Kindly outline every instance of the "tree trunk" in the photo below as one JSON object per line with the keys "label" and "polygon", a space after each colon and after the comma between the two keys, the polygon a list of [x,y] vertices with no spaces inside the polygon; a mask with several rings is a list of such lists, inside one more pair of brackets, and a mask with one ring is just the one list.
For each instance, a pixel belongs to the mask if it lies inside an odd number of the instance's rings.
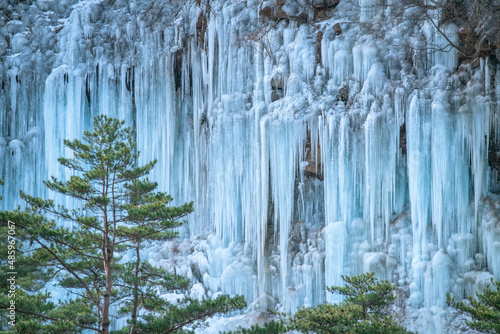
{"label": "tree trunk", "polygon": [[[109,334],[109,327],[110,323],[109,316],[109,312],[112,284],[112,277],[111,266],[112,256],[113,256],[109,238],[109,222],[107,218],[107,211],[104,207],[104,213],[103,222],[104,224],[103,229],[102,252],[105,273],[106,285],[103,302],[102,319],[102,334]],[[106,195],[105,191],[102,192]]]}
{"label": "tree trunk", "polygon": [[131,327],[130,334],[135,334],[136,332],[136,327],[135,329],[137,318],[137,313],[139,301],[138,282],[139,271],[140,261],[140,243],[141,242],[137,241],[136,246],[136,263],[134,277],[135,277],[134,284],[133,296],[134,300],[133,303],[133,307],[131,317],[131,323],[132,323]]}
{"label": "tree trunk", "polygon": [[103,327],[103,334],[109,334],[109,327],[110,323],[109,318],[109,313],[110,301],[112,289],[112,282],[111,263],[111,259],[110,254],[107,250],[106,255],[104,262],[106,281],[106,288],[104,296],[103,307],[102,317]]}

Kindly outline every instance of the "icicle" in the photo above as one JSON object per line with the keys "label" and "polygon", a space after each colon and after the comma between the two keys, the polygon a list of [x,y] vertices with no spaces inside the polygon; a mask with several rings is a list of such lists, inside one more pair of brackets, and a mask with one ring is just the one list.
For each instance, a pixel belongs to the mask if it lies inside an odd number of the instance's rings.
{"label": "icicle", "polygon": [[412,264],[414,281],[410,286],[411,291],[413,295],[410,299],[412,300],[414,307],[420,307],[423,301],[423,297],[417,297],[417,295],[421,295],[423,290],[423,271],[425,267],[424,261],[429,260],[426,247],[427,241],[427,227],[429,222],[430,206],[430,184],[431,182],[429,172],[430,160],[427,153],[430,149],[430,134],[431,130],[428,107],[417,93],[412,99],[406,121],[407,127],[408,177],[409,175],[409,188],[413,234],[413,260]]}
{"label": "icicle", "polygon": [[[324,233],[325,243],[326,247],[325,252],[325,283],[327,287],[336,286],[343,286],[344,283],[341,277],[345,272],[344,266],[345,266],[346,247],[345,243],[347,238],[346,224],[342,222],[337,222],[335,223],[330,223],[325,226]],[[327,293],[326,300],[331,303],[340,303],[344,298],[340,295]]]}
{"label": "icicle", "polygon": [[295,174],[299,159],[300,161],[299,153],[303,151],[301,147],[302,141],[306,138],[305,131],[305,126],[290,118],[278,118],[272,122],[269,135],[270,149],[270,173],[271,182],[272,196],[275,207],[275,230],[279,230],[280,269],[281,281],[283,292],[282,296],[286,301],[289,296],[287,290],[289,261],[288,252],[288,241],[290,228],[294,207],[294,196]]}
{"label": "icicle", "polygon": [[[115,19],[104,22],[120,5],[108,9],[97,0],[76,3],[58,34],[58,54],[54,56],[56,64],[48,78],[41,74],[39,82],[26,75],[27,69],[10,56],[1,65],[0,118],[0,171],[7,176],[2,207],[10,209],[18,204],[18,188],[42,196],[43,187],[30,181],[34,167],[37,181],[52,175],[63,179],[69,177],[55,160],[68,152],[61,140],[77,138],[90,127],[93,116],[103,114],[121,118],[136,129],[141,164],[156,158],[159,162],[150,177],[175,198],[173,205],[194,201],[196,210],[180,233],[185,240],[168,243],[151,251],[150,261],[193,279],[192,297],[216,297],[219,293],[244,294],[252,309],[267,308],[293,312],[300,306],[342,300],[325,292],[325,286],[342,285],[341,275],[373,271],[410,291],[409,303],[419,310],[412,315],[431,320],[423,332],[438,332],[444,328],[444,294],[448,288],[459,296],[479,291],[489,275],[500,278],[498,221],[499,201],[491,193],[500,187],[488,166],[488,147],[492,128],[499,137],[498,96],[500,92],[500,70],[496,72],[494,92],[492,88],[494,69],[490,61],[480,60],[479,69],[466,65],[453,75],[459,57],[431,22],[415,27],[410,21],[377,29],[386,19],[378,13],[391,14],[398,1],[389,1],[388,9],[382,9],[380,0],[359,0],[359,11],[340,1],[331,18],[314,25],[282,20],[264,35],[250,29],[259,14],[258,1],[234,2],[211,1],[211,8],[188,5],[167,23],[153,20],[141,2],[130,2],[124,12],[122,30]],[[14,52],[28,48],[26,33],[16,31],[10,43]],[[458,42],[457,26],[446,24],[439,27],[454,43]],[[324,32],[321,42],[321,64],[317,64],[317,30]],[[377,34],[351,22],[358,18],[376,28]],[[300,10],[293,3],[287,2],[283,12]],[[342,31],[332,29],[338,22]]]}

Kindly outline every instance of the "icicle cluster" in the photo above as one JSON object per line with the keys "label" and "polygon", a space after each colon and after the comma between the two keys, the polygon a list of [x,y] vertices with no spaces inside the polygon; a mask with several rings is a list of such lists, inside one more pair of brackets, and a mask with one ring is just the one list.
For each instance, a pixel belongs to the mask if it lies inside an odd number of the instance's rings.
{"label": "icicle cluster", "polygon": [[[253,309],[278,309],[293,313],[299,306],[341,301],[325,291],[325,286],[342,285],[341,276],[371,271],[401,287],[405,298],[423,324],[431,317],[434,326],[414,328],[437,333],[443,328],[446,291],[462,296],[480,291],[491,276],[500,280],[500,208],[498,174],[487,165],[490,134],[500,132],[498,105],[500,86],[498,64],[482,59],[478,65],[464,65],[457,71],[458,55],[430,22],[420,27],[408,18],[388,23],[383,16],[393,13],[377,0],[360,0],[358,10],[341,1],[330,19],[317,24],[301,24],[298,2],[290,1],[278,9],[284,19],[274,18],[256,1],[160,2],[133,1],[107,7],[102,1],[84,1],[59,14],[66,17],[61,27],[45,26],[58,41],[57,46],[44,42],[54,50],[31,60],[31,73],[15,57],[31,55],[22,31],[12,28],[11,54],[2,69],[0,99],[0,170],[6,177],[3,207],[11,209],[18,205],[17,190],[47,196],[40,181],[50,176],[67,177],[57,163],[57,157],[70,154],[61,141],[78,137],[90,126],[93,115],[104,114],[124,119],[135,128],[142,162],[159,159],[152,178],[179,203],[194,200],[196,210],[182,231],[183,241],[174,241],[153,249],[150,261],[191,278],[197,283],[191,293],[195,298],[223,293],[244,294]],[[455,25],[441,28],[448,38],[458,43]],[[45,13],[51,6],[41,0],[39,11]],[[306,16],[311,21],[316,14],[311,9]],[[50,54],[50,63],[40,60]]]}

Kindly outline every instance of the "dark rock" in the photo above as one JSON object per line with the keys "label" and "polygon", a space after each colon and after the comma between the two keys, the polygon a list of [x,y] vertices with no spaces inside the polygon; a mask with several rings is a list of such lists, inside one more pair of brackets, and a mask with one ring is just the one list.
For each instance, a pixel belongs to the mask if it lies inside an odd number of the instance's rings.
{"label": "dark rock", "polygon": [[494,129],[493,128],[490,134],[489,144],[488,157],[488,163],[491,168],[500,171],[500,142],[495,141],[496,137]]}
{"label": "dark rock", "polygon": [[323,175],[322,170],[323,170],[321,158],[321,148],[319,144],[319,139],[317,142],[318,144],[316,148],[315,148],[317,152],[313,152],[310,132],[308,132],[307,135],[306,148],[305,146],[306,152],[304,160],[308,162],[308,164],[305,168],[305,174],[310,177],[314,177],[320,180],[323,180]]}
{"label": "dark rock", "polygon": [[319,21],[323,21],[328,19],[331,17],[331,13],[334,8],[338,5],[339,1],[340,0],[313,0],[312,7],[313,5],[314,11],[314,21],[318,22]]}
{"label": "dark rock", "polygon": [[340,25],[338,24],[340,23],[336,23],[333,28],[336,34],[336,35],[340,35],[342,33],[342,29]]}
{"label": "dark rock", "polygon": [[316,51],[316,60],[317,64],[321,64],[322,60],[321,55],[321,47],[322,39],[324,35],[322,31],[319,31],[317,34],[317,38]]}
{"label": "dark rock", "polygon": [[284,89],[284,80],[281,78],[277,80],[273,78],[272,78],[270,82],[271,86],[273,90],[279,89],[282,90]]}
{"label": "dark rock", "polygon": [[205,112],[201,115],[200,120],[200,129],[204,128],[202,127],[207,127],[208,129],[209,122],[206,114]]}
{"label": "dark rock", "polygon": [[490,167],[496,169],[500,171],[500,151],[496,151],[492,149],[490,149],[488,155],[488,159]]}
{"label": "dark rock", "polygon": [[173,63],[174,71],[174,77],[175,89],[176,91],[181,90],[182,86],[182,52],[180,51],[176,51],[174,55],[174,65]]}
{"label": "dark rock", "polygon": [[327,14],[326,11],[320,11],[316,14],[315,15],[315,20],[316,22],[321,21],[322,21],[326,20],[330,18]]}
{"label": "dark rock", "polygon": [[347,88],[345,87],[344,87],[339,90],[339,99],[345,103],[348,101],[349,97],[349,92]]}
{"label": "dark rock", "polygon": [[407,147],[406,128],[406,123],[404,123],[400,128],[400,147],[402,151],[402,152],[405,156],[407,153]]}
{"label": "dark rock", "polygon": [[312,4],[314,8],[319,9],[331,9],[335,7],[339,4],[339,0],[313,0],[313,2]]}
{"label": "dark rock", "polygon": [[259,16],[262,18],[266,18],[272,21],[277,22],[283,20],[287,20],[294,19],[291,17],[282,10],[282,5],[277,4],[279,5],[278,6],[274,5],[270,6],[269,5],[260,9],[259,12]]}
{"label": "dark rock", "polygon": [[279,93],[277,91],[273,90],[271,93],[271,102],[274,102],[280,99],[281,97]]}
{"label": "dark rock", "polygon": [[202,45],[204,44],[204,37],[207,25],[207,20],[204,14],[205,13],[200,13],[200,14],[197,21],[196,26],[197,39],[199,44]]}
{"label": "dark rock", "polygon": [[325,6],[325,1],[323,0],[313,0],[312,4],[314,8],[324,8]]}
{"label": "dark rock", "polygon": [[265,17],[270,18],[274,17],[274,12],[273,8],[269,7],[264,7],[259,10],[259,16],[261,17]]}
{"label": "dark rock", "polygon": [[193,276],[199,283],[203,282],[203,278],[202,276],[198,265],[194,263],[190,263],[192,264],[190,265]]}
{"label": "dark rock", "polygon": [[303,12],[299,14],[299,15],[291,17],[292,18],[297,22],[302,24],[303,23],[307,23],[309,21],[309,17],[307,12]]}

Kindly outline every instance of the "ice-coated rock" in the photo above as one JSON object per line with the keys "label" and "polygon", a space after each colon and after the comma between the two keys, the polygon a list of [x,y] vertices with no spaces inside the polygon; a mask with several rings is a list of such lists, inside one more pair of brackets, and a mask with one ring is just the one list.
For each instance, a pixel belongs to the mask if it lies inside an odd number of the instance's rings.
{"label": "ice-coated rock", "polygon": [[[398,2],[385,7],[380,0],[360,0],[358,7],[342,0],[322,22],[313,25],[314,7],[304,10],[305,0],[272,2],[250,1],[201,1],[129,1],[125,2],[36,0],[33,7],[22,2],[8,6],[9,18],[1,16],[0,30],[0,94],[0,174],[5,175],[2,208],[12,209],[20,205],[19,190],[45,197],[46,192],[41,181],[53,175],[63,180],[71,176],[55,160],[70,153],[62,141],[81,137],[97,113],[121,118],[136,130],[141,163],[159,159],[150,177],[174,197],[174,205],[194,200],[195,211],[180,232],[181,238],[149,249],[150,262],[194,281],[192,290],[163,295],[170,301],[186,296],[215,298],[222,293],[245,295],[251,310],[295,311],[299,306],[341,301],[340,297],[326,292],[326,286],[342,285],[341,275],[355,275],[369,270],[399,286],[398,304],[407,308],[406,327],[426,333],[444,333],[457,315],[444,305],[447,290],[460,298],[482,291],[490,278],[500,279],[500,207],[498,171],[487,163],[491,143],[498,145],[499,122],[500,68],[491,58],[460,66],[458,54],[438,31],[412,8],[402,12],[401,20],[389,20]],[[442,29],[454,44],[460,40],[455,24],[443,24]],[[315,8],[334,7],[337,1],[314,1]],[[210,321],[221,330],[225,320],[215,317]],[[72,207],[74,203],[58,196],[54,201]],[[464,324],[449,328],[462,330]]]}

